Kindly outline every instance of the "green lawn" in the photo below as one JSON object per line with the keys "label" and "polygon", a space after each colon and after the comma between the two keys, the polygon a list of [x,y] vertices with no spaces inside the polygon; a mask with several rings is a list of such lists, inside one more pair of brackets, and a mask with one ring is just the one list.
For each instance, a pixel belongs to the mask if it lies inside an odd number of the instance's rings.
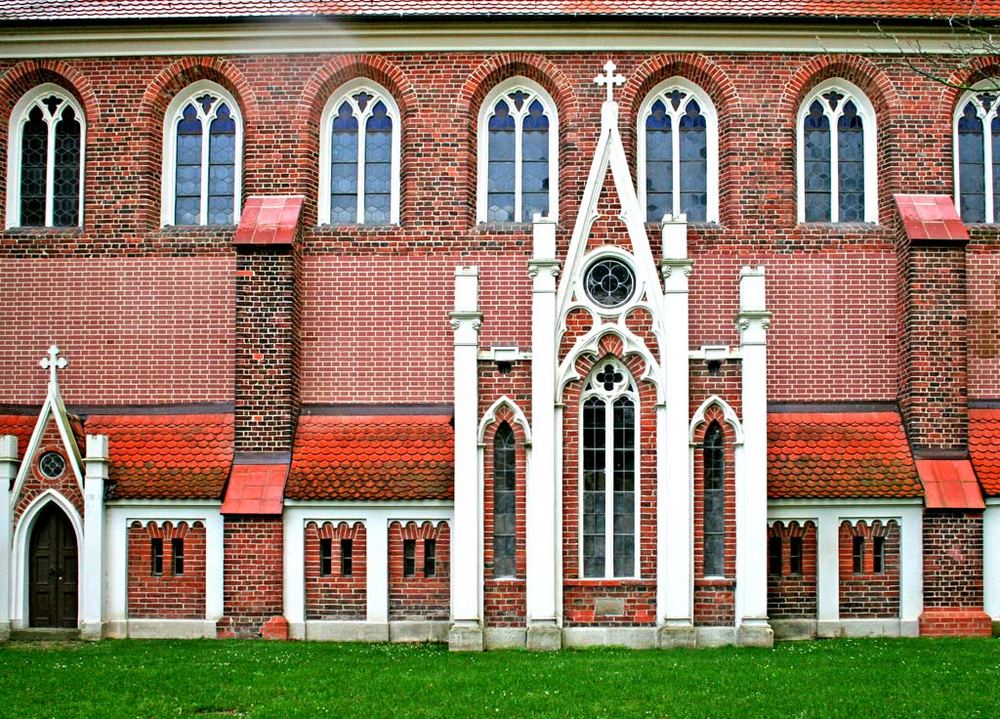
{"label": "green lawn", "polygon": [[765,717],[1000,717],[1000,642],[992,640],[840,640],[780,644],[773,650],[735,649],[655,651],[599,650],[536,654],[521,652],[450,654],[441,646],[365,645],[247,641],[122,641],[52,646],[24,644],[0,645],[0,715],[7,717],[286,717],[290,716],[381,717]]}

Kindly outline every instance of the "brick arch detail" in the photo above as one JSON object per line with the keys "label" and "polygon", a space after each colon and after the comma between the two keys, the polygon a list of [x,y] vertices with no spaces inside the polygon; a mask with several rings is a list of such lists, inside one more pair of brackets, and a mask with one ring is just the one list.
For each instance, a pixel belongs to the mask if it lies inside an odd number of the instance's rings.
{"label": "brick arch detail", "polygon": [[898,529],[898,523],[894,520],[883,521],[879,520],[868,521],[864,520],[850,521],[852,520],[845,520],[841,522],[841,528],[848,528],[853,536],[859,536],[867,538],[874,537],[886,537],[894,530]]}
{"label": "brick arch detail", "polygon": [[774,537],[790,538],[794,537],[799,538],[805,537],[811,531],[815,531],[817,527],[815,521],[809,520],[800,523],[798,520],[793,520],[787,523],[781,520],[771,523],[767,536]]}
{"label": "brick arch detail", "polygon": [[856,85],[864,92],[880,119],[879,126],[884,128],[900,104],[898,93],[889,78],[879,67],[866,58],[856,55],[820,55],[812,58],[797,69],[790,78],[782,94],[779,109],[779,116],[788,120],[794,129],[795,117],[804,98],[819,83],[835,78],[842,78]]}
{"label": "brick arch detail", "polygon": [[416,521],[409,521],[404,524],[397,520],[392,523],[389,527],[394,527],[399,529],[401,533],[401,538],[405,540],[410,539],[414,540],[421,539],[435,539],[449,535],[449,527],[447,521],[441,520],[436,523],[429,521],[424,521],[418,524]]}
{"label": "brick arch detail", "polygon": [[[143,140],[135,156],[142,158],[143,175],[150,178],[141,213],[144,225],[150,229],[159,228],[161,193],[164,114],[173,98],[186,87],[195,82],[206,80],[217,83],[231,93],[238,103],[243,125],[243,185],[247,184],[247,168],[253,166],[253,155],[257,146],[258,103],[249,81],[233,63],[219,58],[185,57],[177,60],[162,69],[149,84],[140,103],[139,115]],[[252,194],[244,189],[243,198]]]}
{"label": "brick arch detail", "polygon": [[703,419],[696,426],[692,433],[692,441],[699,445],[703,444],[705,435],[709,427],[714,423],[718,424],[723,434],[723,439],[724,445],[732,442],[733,438],[733,429],[726,419],[722,407],[714,402],[705,412]]}
{"label": "brick arch detail", "polygon": [[1000,78],[1000,58],[994,55],[973,58],[946,78],[942,78],[939,110],[941,121],[951,127],[953,115],[960,97],[966,92],[966,88],[986,79],[993,78]]}
{"label": "brick arch detail", "polygon": [[196,521],[190,524],[186,521],[181,521],[175,524],[169,520],[161,523],[156,521],[149,521],[144,524],[141,521],[137,520],[131,523],[131,528],[145,529],[149,537],[153,538],[168,539],[183,539],[193,529],[203,528],[204,524],[200,521]]}
{"label": "brick arch detail", "polygon": [[[522,76],[538,83],[551,97],[556,107],[559,123],[559,175],[561,183],[566,174],[567,154],[563,149],[576,143],[573,136],[575,120],[579,113],[578,102],[571,80],[556,64],[541,54],[525,52],[509,52],[490,56],[473,70],[457,94],[456,114],[466,118],[468,123],[465,141],[467,152],[464,183],[466,190],[467,211],[470,226],[476,215],[477,177],[478,117],[481,105],[486,96],[497,84],[511,77]],[[563,203],[569,200],[562,192],[558,192],[560,214],[564,211]]]}
{"label": "brick arch detail", "polygon": [[735,84],[722,68],[705,56],[692,53],[664,53],[650,57],[633,70],[620,95],[619,103],[626,117],[635,118],[641,104],[652,89],[661,82],[675,76],[682,77],[699,86],[708,94],[719,113],[721,126],[739,109],[741,102]]}
{"label": "brick arch detail", "polygon": [[335,522],[327,521],[323,522],[311,521],[306,526],[307,529],[316,531],[319,538],[328,539],[352,539],[366,532],[364,523],[360,521],[356,521],[352,524],[346,521]]}

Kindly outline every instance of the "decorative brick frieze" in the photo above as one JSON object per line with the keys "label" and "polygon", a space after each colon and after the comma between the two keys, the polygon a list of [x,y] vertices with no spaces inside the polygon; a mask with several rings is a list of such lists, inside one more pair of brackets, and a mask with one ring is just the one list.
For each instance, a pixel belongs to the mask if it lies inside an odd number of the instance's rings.
{"label": "decorative brick frieze", "polygon": [[[305,603],[307,620],[342,620],[365,621],[367,608],[367,537],[365,525],[357,521],[353,525],[346,522],[309,522],[305,528]],[[323,554],[323,541],[328,542],[328,554]]]}
{"label": "decorative brick frieze", "polygon": [[[155,619],[204,619],[206,603],[206,528],[202,522],[147,522],[133,521],[128,529],[128,618]],[[180,547],[173,540],[181,541],[183,554],[180,567],[175,555]],[[154,566],[154,541],[158,542],[158,560]]]}
{"label": "decorative brick frieze", "polygon": [[[873,618],[899,618],[900,596],[900,536],[899,525],[894,521],[883,523],[877,520],[870,523],[863,520],[853,524],[844,520],[839,529],[840,619]],[[882,544],[882,561],[880,566],[877,560],[876,537]],[[861,549],[856,548],[856,537]]]}
{"label": "decorative brick frieze", "polygon": [[[448,620],[450,615],[450,528],[446,522],[401,523],[395,521],[389,525],[389,620]],[[428,573],[427,553],[428,541],[434,542],[433,571]],[[412,542],[412,565],[406,553],[406,542]]]}

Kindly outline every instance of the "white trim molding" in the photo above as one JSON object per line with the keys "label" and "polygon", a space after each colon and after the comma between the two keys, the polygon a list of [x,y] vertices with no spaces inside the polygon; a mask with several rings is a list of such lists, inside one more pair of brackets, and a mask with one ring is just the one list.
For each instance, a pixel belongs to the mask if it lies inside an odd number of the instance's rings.
{"label": "white trim molding", "polygon": [[1000,110],[1000,95],[997,78],[990,78],[977,83],[973,88],[962,94],[953,112],[952,126],[954,186],[954,196],[956,209],[962,214],[961,194],[961,169],[959,123],[963,116],[965,107],[972,101],[976,116],[980,120],[982,128],[982,157],[983,167],[984,215],[982,219],[973,219],[962,215],[963,222],[972,223],[993,223],[997,221],[996,205],[998,200],[994,195],[994,134],[991,127]]}
{"label": "white trim molding", "polygon": [[[646,211],[646,221],[660,223],[663,217],[648,217],[647,192],[647,140],[646,123],[654,105],[658,100],[663,103],[671,123],[672,200],[672,205],[665,213],[675,217],[683,213],[690,215],[681,202],[680,122],[691,102],[696,102],[706,123],[706,217],[698,222],[719,222],[719,117],[714,104],[708,94],[697,85],[681,77],[672,77],[653,88],[640,105],[637,117],[637,161],[636,165],[637,193],[640,204]],[[669,96],[675,91],[682,93],[675,109]]]}
{"label": "white trim molding", "polygon": [[[801,103],[796,118],[796,137],[798,222],[841,222],[839,215],[838,123],[848,102],[852,101],[862,122],[864,173],[864,215],[861,223],[878,223],[878,183],[877,122],[873,106],[863,91],[855,85],[841,78],[834,78],[823,82],[814,87]],[[805,119],[810,113],[810,107],[814,101],[819,101],[823,108],[823,112],[829,123],[830,151],[830,218],[825,220],[807,220],[805,198],[805,142],[803,125]],[[833,103],[824,96],[833,91],[842,96]]]}
{"label": "white trim molding", "polygon": [[[399,224],[401,145],[401,114],[393,97],[384,87],[366,78],[358,78],[339,87],[326,103],[321,117],[319,142],[320,154],[319,164],[318,221],[320,225],[331,224],[331,200],[332,124],[342,103],[348,102],[358,123],[356,196],[357,200],[355,224]],[[372,117],[375,106],[380,101],[387,110],[387,116],[391,121],[390,209],[388,223],[368,223],[365,218],[365,189],[367,121]],[[362,92],[372,96],[363,103],[358,102],[357,96]]]}
{"label": "white trim molding", "polygon": [[[238,222],[241,208],[243,129],[243,118],[241,108],[234,96],[219,84],[206,80],[202,80],[189,85],[176,95],[168,107],[164,116],[161,191],[161,226],[177,225],[175,216],[176,204],[176,128],[188,103],[193,104],[202,127],[202,133],[200,190],[201,196],[198,226],[208,225],[209,169],[210,165],[210,127],[218,108],[224,103],[228,108],[235,123],[235,146],[233,202],[233,223]],[[208,112],[195,100],[198,96],[206,94],[215,98]]]}
{"label": "white trim molding", "polygon": [[[534,218],[522,216],[523,182],[522,158],[523,146],[522,140],[524,119],[529,113],[530,106],[535,99],[541,103],[548,121],[548,188],[549,206],[545,218],[554,221],[558,220],[559,119],[555,103],[549,94],[537,83],[525,77],[516,76],[502,82],[492,89],[483,101],[478,114],[477,135],[477,223],[500,222],[531,223]],[[514,210],[513,217],[508,220],[490,219],[488,206],[489,132],[489,119],[493,116],[495,107],[504,98],[515,123],[514,141],[515,147],[515,165]],[[517,107],[508,96],[519,91],[525,93],[521,107]]]}
{"label": "white trim molding", "polygon": [[[73,109],[80,127],[79,168],[79,192],[77,221],[73,226],[83,226],[86,130],[86,118],[81,106],[74,96],[62,87],[48,82],[34,88],[19,99],[12,112],[9,123],[8,142],[6,224],[7,229],[22,226],[20,213],[21,207],[21,179],[23,131],[31,110],[37,107],[41,110],[47,129],[45,196],[45,214],[44,227],[54,227],[56,131],[63,112],[67,106]],[[61,101],[53,112],[43,101],[53,96]]]}

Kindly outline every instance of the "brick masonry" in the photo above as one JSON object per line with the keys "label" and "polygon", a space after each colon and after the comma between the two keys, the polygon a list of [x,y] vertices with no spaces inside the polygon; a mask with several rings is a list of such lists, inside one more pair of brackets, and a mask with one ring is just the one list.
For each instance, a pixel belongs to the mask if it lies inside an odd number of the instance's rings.
{"label": "brick masonry", "polygon": [[284,625],[284,638],[287,638],[287,625],[282,617],[283,609],[283,526],[281,517],[226,517],[224,527],[224,616],[219,622],[219,637],[253,637],[269,635],[276,626]]}
{"label": "brick masonry", "polygon": [[[900,540],[899,526],[894,520],[884,524],[876,520],[870,523],[860,521],[853,525],[846,521],[842,523],[839,531],[840,603],[840,618],[845,619],[868,618],[895,618],[899,617],[900,593]],[[884,537],[884,571],[878,572],[874,569],[873,537]],[[864,538],[863,560],[860,572],[853,572],[853,539],[856,535]]]}
{"label": "brick masonry", "polygon": [[[128,532],[128,612],[129,618],[160,619],[204,619],[206,602],[206,530],[203,522],[156,523],[131,522]],[[159,575],[153,574],[152,557],[152,539],[161,539],[163,548],[162,571]],[[183,540],[183,572],[179,575],[175,573],[173,539]]]}
{"label": "brick masonry", "polygon": [[[778,521],[770,526],[767,537],[772,540],[778,537],[781,541],[781,564],[780,573],[769,567],[768,576],[768,616],[772,619],[784,619],[817,618],[817,527],[811,520],[803,523],[793,521],[786,523]],[[791,538],[802,539],[802,563],[801,572],[791,572]]]}
{"label": "brick masonry", "polygon": [[[352,525],[346,522],[309,522],[305,528],[305,608],[307,620],[342,620],[365,621],[367,614],[367,533],[364,524],[357,522]],[[330,574],[326,576],[321,575],[320,556],[320,543],[322,539],[330,539],[332,551]],[[345,575],[342,571],[342,540],[351,540],[351,574]]]}
{"label": "brick masonry", "polygon": [[[391,621],[404,620],[448,620],[450,616],[450,528],[446,522],[439,522],[436,526],[430,522],[417,523],[409,522],[404,525],[394,521],[389,528],[389,617]],[[414,572],[412,576],[404,576],[404,540],[414,540]],[[429,539],[435,541],[435,573],[431,576],[425,575],[425,541]]]}

